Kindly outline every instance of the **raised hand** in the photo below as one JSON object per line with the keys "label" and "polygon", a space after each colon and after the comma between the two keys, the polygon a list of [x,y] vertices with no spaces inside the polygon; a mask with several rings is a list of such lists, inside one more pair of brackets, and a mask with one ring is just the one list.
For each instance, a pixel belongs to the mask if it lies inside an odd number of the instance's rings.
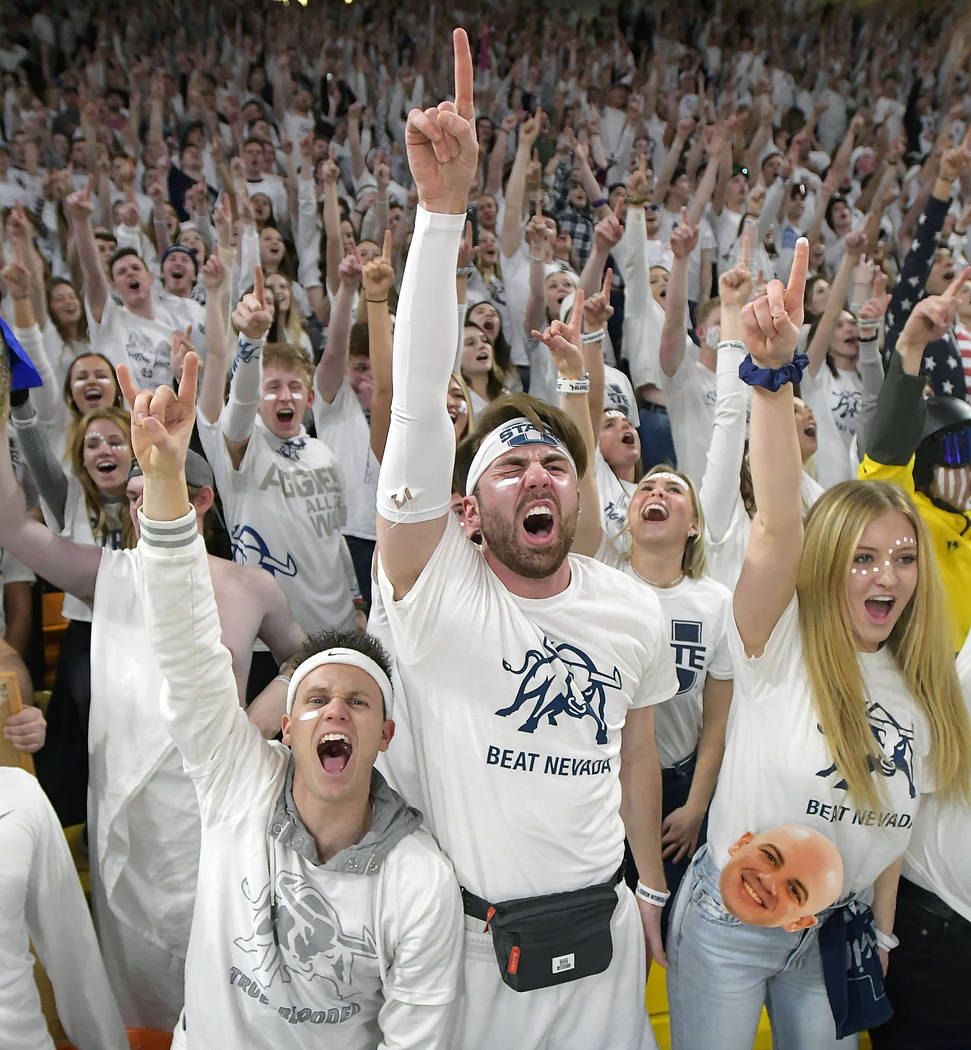
{"label": "raised hand", "polygon": [[190,339],[192,328],[191,324],[186,327],[184,334],[181,330],[174,331],[171,336],[170,353],[170,360],[173,374],[177,382],[182,383],[184,363],[187,353],[195,351]]}
{"label": "raised hand", "polygon": [[392,234],[391,230],[385,230],[382,254],[366,263],[362,270],[362,276],[366,298],[370,300],[387,299],[389,291],[394,282],[394,269],[391,261],[392,239]]}
{"label": "raised hand", "polygon": [[809,253],[809,244],[805,237],[797,239],[789,281],[785,288],[779,280],[770,280],[764,294],[745,306],[741,313],[744,340],[754,362],[763,367],[777,368],[789,361],[797,344],[804,311],[803,303]]}
{"label": "raised hand", "polygon": [[273,317],[272,308],[266,305],[264,297],[264,278],[262,268],[258,265],[254,269],[254,291],[244,295],[237,304],[231,318],[237,330],[249,340],[256,341],[264,338],[270,327]]}
{"label": "raised hand", "polygon": [[952,181],[971,170],[971,127],[970,125],[961,146],[946,150],[941,160],[940,169],[940,177],[948,181]]}
{"label": "raised hand", "polygon": [[457,258],[457,268],[463,268],[473,264],[478,247],[473,244],[472,231],[472,226],[470,222],[466,222],[462,240],[460,243]]}
{"label": "raised hand", "polygon": [[538,258],[544,255],[550,235],[550,231],[540,210],[529,221],[526,228],[525,236],[531,256]]}
{"label": "raised hand", "polygon": [[745,236],[742,243],[742,252],[740,260],[734,267],[720,274],[719,279],[719,295],[723,307],[740,310],[748,301],[752,293],[753,285],[749,259],[750,255],[750,246],[749,237]]}
{"label": "raised hand", "polygon": [[131,432],[132,448],[146,479],[176,478],[182,473],[195,419],[195,403],[199,364],[198,355],[190,350],[185,356],[182,379],[178,395],[169,386],[162,386],[153,391],[137,389],[127,365],[119,365],[117,371],[118,381],[126,400],[131,406]]}
{"label": "raised hand", "polygon": [[956,276],[942,295],[928,296],[918,302],[911,312],[898,339],[897,348],[902,354],[923,349],[931,341],[943,338],[953,322],[958,306],[958,292],[967,279],[971,276],[971,267],[967,267]]}
{"label": "raised hand", "polygon": [[886,291],[887,277],[881,270],[877,270],[873,282],[871,296],[864,304],[859,313],[858,321],[861,327],[865,326],[867,322],[879,322],[884,316],[892,297]]}
{"label": "raised hand", "polygon": [[545,344],[552,355],[560,375],[569,379],[578,379],[584,377],[585,371],[581,339],[581,334],[584,300],[582,289],[578,289],[569,324],[556,319],[543,333],[533,330],[532,336]]}
{"label": "raised hand", "polygon": [[91,198],[93,177],[90,177],[87,186],[82,190],[76,191],[68,195],[64,203],[65,210],[70,220],[80,222],[89,221],[93,213],[93,204]]}
{"label": "raised hand", "polygon": [[19,244],[14,243],[15,259],[7,261],[0,271],[0,279],[9,291],[10,295],[15,299],[23,299],[29,296],[30,272],[22,261]]}
{"label": "raised hand", "polygon": [[226,272],[218,253],[214,252],[202,268],[202,278],[204,287],[208,294],[216,294],[222,285],[226,277]]}
{"label": "raised hand", "polygon": [[610,302],[612,275],[612,269],[608,268],[605,273],[604,281],[601,291],[592,296],[583,303],[583,327],[589,332],[597,331],[603,328],[614,314],[614,309]]}
{"label": "raised hand", "polygon": [[[213,221],[216,229],[219,245],[228,249],[232,244],[232,209],[229,194],[225,192],[221,197],[213,213]],[[212,257],[217,257],[215,252]]]}
{"label": "raised hand", "polygon": [[687,258],[692,252],[698,241],[700,227],[696,225],[692,226],[687,220],[687,210],[682,207],[681,220],[679,225],[673,229],[670,238],[670,246],[675,258]]}
{"label": "raised hand", "polygon": [[423,111],[414,108],[408,115],[405,138],[410,169],[417,185],[420,203],[427,211],[456,214],[466,211],[469,188],[477,172],[478,149],[474,127],[473,68],[468,38],[463,28],[453,31],[455,102],[446,101]]}
{"label": "raised hand", "polygon": [[357,249],[356,245],[352,245],[350,250],[342,259],[339,265],[339,274],[341,284],[355,290],[360,286],[363,264]]}
{"label": "raised hand", "polygon": [[622,239],[624,228],[617,215],[613,211],[597,222],[594,228],[594,239],[596,248],[602,251],[608,252]]}
{"label": "raised hand", "polygon": [[519,130],[519,146],[525,148],[532,149],[539,134],[541,129],[543,117],[543,111],[539,107],[534,114],[523,121]]}

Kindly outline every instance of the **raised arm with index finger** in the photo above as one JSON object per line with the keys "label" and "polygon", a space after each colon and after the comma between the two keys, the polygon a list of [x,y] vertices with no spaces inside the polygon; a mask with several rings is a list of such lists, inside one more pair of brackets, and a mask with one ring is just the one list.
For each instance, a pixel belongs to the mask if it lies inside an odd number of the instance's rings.
{"label": "raised arm with index finger", "polygon": [[378,542],[383,567],[399,598],[411,588],[442,536],[449,507],[455,434],[444,403],[457,337],[455,265],[464,226],[469,187],[476,176],[477,149],[472,94],[472,61],[466,31],[457,28],[453,35],[455,66],[455,101],[409,113],[406,131],[407,158],[418,189],[419,205],[414,234],[400,294],[394,338],[392,415],[378,489]]}

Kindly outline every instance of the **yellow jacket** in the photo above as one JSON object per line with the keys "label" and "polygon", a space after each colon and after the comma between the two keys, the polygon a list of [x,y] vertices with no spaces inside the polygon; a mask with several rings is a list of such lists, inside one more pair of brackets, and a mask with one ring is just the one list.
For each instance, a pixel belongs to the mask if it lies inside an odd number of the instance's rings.
{"label": "yellow jacket", "polygon": [[859,478],[867,480],[891,481],[898,484],[911,496],[928,529],[949,600],[953,649],[959,652],[971,627],[971,529],[964,514],[945,511],[934,504],[924,493],[915,491],[912,472],[913,458],[905,465],[881,464],[865,456],[859,468]]}

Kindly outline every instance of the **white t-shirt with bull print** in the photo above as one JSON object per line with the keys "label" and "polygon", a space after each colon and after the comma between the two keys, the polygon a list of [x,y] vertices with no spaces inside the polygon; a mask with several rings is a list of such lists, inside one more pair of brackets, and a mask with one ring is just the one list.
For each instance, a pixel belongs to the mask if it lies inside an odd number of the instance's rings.
{"label": "white t-shirt with bull print", "polygon": [[709,818],[709,846],[720,869],[727,861],[729,847],[747,831],[759,833],[785,823],[805,824],[827,836],[838,848],[844,864],[843,894],[864,890],[907,849],[921,791],[927,791],[931,770],[926,761],[931,735],[887,649],[859,654],[869,722],[884,757],[872,774],[883,801],[876,809],[854,804],[826,744],[811,699],[800,634],[797,602],[794,597],[773,631],[761,657],[747,658],[732,616],[728,633],[735,669],[734,690],[726,734],[726,749]]}
{"label": "white t-shirt with bull print", "polygon": [[401,680],[407,695],[428,822],[454,866],[461,885],[492,901],[571,890],[607,881],[622,863],[624,830],[620,816],[619,761],[622,731],[629,709],[660,703],[676,693],[678,684],[661,609],[654,593],[618,572],[585,557],[570,555],[571,581],[564,591],[548,599],[527,599],[511,594],[491,571],[478,547],[469,542],[451,515],[443,537],[410,593],[394,602],[391,586],[379,563],[379,579]]}

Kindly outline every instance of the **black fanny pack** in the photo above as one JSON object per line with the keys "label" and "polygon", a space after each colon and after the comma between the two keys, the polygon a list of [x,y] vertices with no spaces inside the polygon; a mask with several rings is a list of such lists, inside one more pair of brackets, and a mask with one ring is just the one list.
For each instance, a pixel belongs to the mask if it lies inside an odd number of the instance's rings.
{"label": "black fanny pack", "polygon": [[616,886],[621,876],[619,871],[611,881],[576,891],[512,900],[492,904],[462,889],[465,914],[484,921],[492,934],[494,950],[503,981],[515,991],[522,992],[566,983],[602,972],[610,965],[613,951],[610,923],[617,901]]}

